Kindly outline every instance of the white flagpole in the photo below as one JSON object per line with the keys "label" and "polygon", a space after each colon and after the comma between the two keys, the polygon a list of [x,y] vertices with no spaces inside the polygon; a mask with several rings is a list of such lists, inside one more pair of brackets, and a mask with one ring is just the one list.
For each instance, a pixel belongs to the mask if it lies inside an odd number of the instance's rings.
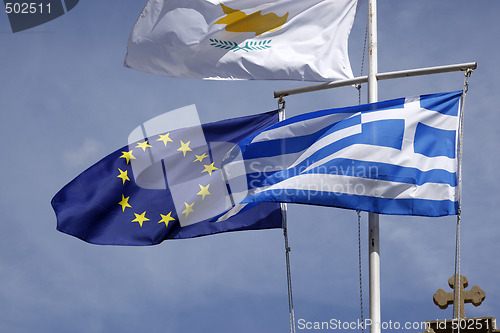
{"label": "white flagpole", "polygon": [[[371,333],[381,333],[380,284],[380,264],[379,241],[379,214],[369,213],[368,219],[369,227],[369,284],[370,306],[369,310],[371,323],[370,330]],[[367,0],[368,10],[368,99],[368,103],[378,102],[378,84],[377,79],[378,63],[377,50],[378,52],[377,37],[377,15],[376,0]]]}

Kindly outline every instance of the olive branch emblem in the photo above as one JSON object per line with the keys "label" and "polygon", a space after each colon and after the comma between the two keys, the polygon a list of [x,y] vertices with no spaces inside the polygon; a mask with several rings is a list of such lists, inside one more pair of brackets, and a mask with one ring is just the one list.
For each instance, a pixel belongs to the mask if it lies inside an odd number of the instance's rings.
{"label": "olive branch emblem", "polygon": [[240,46],[238,43],[231,41],[226,41],[210,38],[210,45],[219,48],[227,50],[231,50],[235,52],[242,50],[246,52],[257,50],[262,50],[271,48],[271,40],[255,41],[246,41],[244,46]]}

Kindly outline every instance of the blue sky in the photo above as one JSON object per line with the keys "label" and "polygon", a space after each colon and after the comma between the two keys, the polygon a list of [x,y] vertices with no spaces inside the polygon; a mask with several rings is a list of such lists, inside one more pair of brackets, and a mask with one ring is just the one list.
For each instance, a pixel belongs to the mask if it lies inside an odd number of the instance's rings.
{"label": "blue sky", "polygon": [[[3,180],[0,190],[0,332],[9,332],[286,332],[289,328],[284,245],[281,230],[239,232],[185,240],[168,241],[153,247],[119,247],[91,245],[56,231],[56,219],[49,202],[56,192],[86,168],[126,143],[130,131],[143,122],[172,109],[195,103],[203,122],[269,111],[277,107],[272,91],[307,85],[308,83],[287,81],[224,82],[168,78],[123,68],[127,38],[146,1],[81,1],[72,11],[42,26],[12,34],[6,14],[0,13],[0,108],[1,168]],[[470,285],[479,285],[487,294],[481,307],[466,306],[467,316],[500,316],[500,252],[497,245],[500,219],[495,211],[500,201],[496,171],[500,162],[498,143],[500,72],[497,17],[500,1],[422,0],[417,2],[391,0],[379,2],[379,72],[478,61],[478,68],[471,77],[465,110],[461,268]],[[356,212],[340,209],[289,204],[289,233],[296,319],[311,321],[356,321],[360,315]],[[449,291],[447,280],[454,272],[456,217],[434,218],[380,216],[382,321],[417,322],[451,317],[451,309],[442,310],[433,304],[432,297],[439,287]],[[379,100],[462,89],[463,72],[379,82]],[[287,116],[323,109],[358,104],[357,91],[351,87],[287,97]],[[354,75],[359,75],[366,19],[366,4],[362,2],[348,43]],[[367,222],[363,213],[361,225],[364,309],[368,317]],[[362,101],[366,102],[366,85],[362,88]]]}

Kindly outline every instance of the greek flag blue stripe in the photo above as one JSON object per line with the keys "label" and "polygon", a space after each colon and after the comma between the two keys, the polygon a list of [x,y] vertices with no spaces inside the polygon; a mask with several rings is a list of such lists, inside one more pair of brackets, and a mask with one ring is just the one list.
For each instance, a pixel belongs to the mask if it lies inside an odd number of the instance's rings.
{"label": "greek flag blue stripe", "polygon": [[354,114],[360,112],[370,112],[393,109],[404,108],[405,98],[401,98],[397,99],[379,102],[365,105],[360,105],[341,108],[321,110],[303,114],[292,117],[280,122],[269,127],[266,131],[269,130],[284,127],[291,124],[324,116],[334,114],[350,113]]}
{"label": "greek flag blue stripe", "polygon": [[253,183],[252,188],[276,184],[284,180],[304,173],[315,174],[345,175],[359,178],[385,180],[409,184],[422,185],[428,183],[448,184],[454,188],[457,184],[457,180],[456,173],[449,172],[445,170],[437,169],[422,171],[416,168],[404,167],[386,163],[362,161],[342,158],[336,158],[322,165],[306,171],[307,164],[303,164],[289,169],[265,173],[251,173],[247,174],[247,181]]}
{"label": "greek flag blue stripe", "polygon": [[[450,200],[430,200],[414,198],[415,199],[391,199],[368,196],[327,192],[289,189],[277,191],[264,191],[245,198],[244,202],[259,202],[263,201],[278,202],[297,203],[339,207],[343,208],[359,210],[376,213],[383,212],[388,215],[411,215],[435,217],[450,215],[454,215],[457,213],[458,203]],[[309,200],[314,197],[314,201]]]}
{"label": "greek flag blue stripe", "polygon": [[462,91],[453,91],[455,92],[433,94],[427,95],[422,95],[420,98],[420,106],[426,109],[431,110],[447,115],[454,116],[458,115],[459,98],[461,95]]}

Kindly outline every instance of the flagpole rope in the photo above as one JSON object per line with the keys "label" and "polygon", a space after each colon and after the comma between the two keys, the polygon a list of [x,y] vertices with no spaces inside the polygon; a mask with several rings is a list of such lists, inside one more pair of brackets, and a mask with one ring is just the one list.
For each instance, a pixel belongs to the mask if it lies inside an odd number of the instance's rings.
{"label": "flagpole rope", "polygon": [[285,251],[286,257],[287,275],[288,297],[289,305],[290,327],[291,333],[295,333],[295,328],[294,307],[293,303],[292,282],[291,274],[290,255],[291,250],[289,246],[287,229],[286,208],[286,203],[282,203],[283,225],[283,233],[285,241]]}
{"label": "flagpole rope", "polygon": [[[361,244],[361,211],[357,210],[356,213],[357,213],[358,229],[358,263],[359,275],[360,297],[360,319],[362,323],[364,323],[363,299],[362,284],[362,265]],[[363,325],[361,327],[361,331],[364,333],[364,327]]]}
{"label": "flagpole rope", "polygon": [[[366,26],[364,40],[364,44],[363,48],[361,64],[360,73],[360,77],[363,76],[364,67],[366,50],[367,41],[368,33],[368,23]],[[359,85],[358,83],[355,87],[358,91],[358,105],[361,105],[361,82]]]}
{"label": "flagpole rope", "polygon": [[[362,278],[362,265],[361,242],[361,211],[357,210],[358,234],[358,260],[359,282],[360,306],[360,319],[363,324],[364,322],[363,297]],[[363,75],[365,59],[366,50],[368,34],[368,22],[366,25],[365,32],[363,49],[361,65],[360,72],[360,76]],[[362,85],[358,84],[355,86],[358,91],[358,105],[361,105],[361,93]],[[362,325],[361,328],[362,333],[364,333],[364,325]]]}
{"label": "flagpole rope", "polygon": [[[295,325],[294,310],[293,300],[292,285],[291,269],[290,260],[290,251],[287,228],[287,207],[286,203],[281,203],[282,221],[283,235],[284,239],[287,275],[288,300],[289,304],[290,329],[291,333],[295,333],[296,329]],[[285,120],[285,101],[281,96],[278,101],[279,121]]]}
{"label": "flagpole rope", "polygon": [[460,320],[464,318],[460,318],[461,311],[460,307],[461,275],[460,277],[461,269],[460,265],[461,259],[460,257],[461,253],[461,222],[462,206],[461,202],[462,190],[462,167],[463,145],[463,134],[464,112],[465,98],[469,88],[468,81],[473,71],[472,69],[467,69],[464,75],[463,92],[460,105],[460,118],[459,133],[458,156],[458,175],[457,198],[458,205],[457,210],[456,242],[455,259],[455,271],[454,302],[453,317],[458,319],[457,331],[460,332],[461,329]]}

